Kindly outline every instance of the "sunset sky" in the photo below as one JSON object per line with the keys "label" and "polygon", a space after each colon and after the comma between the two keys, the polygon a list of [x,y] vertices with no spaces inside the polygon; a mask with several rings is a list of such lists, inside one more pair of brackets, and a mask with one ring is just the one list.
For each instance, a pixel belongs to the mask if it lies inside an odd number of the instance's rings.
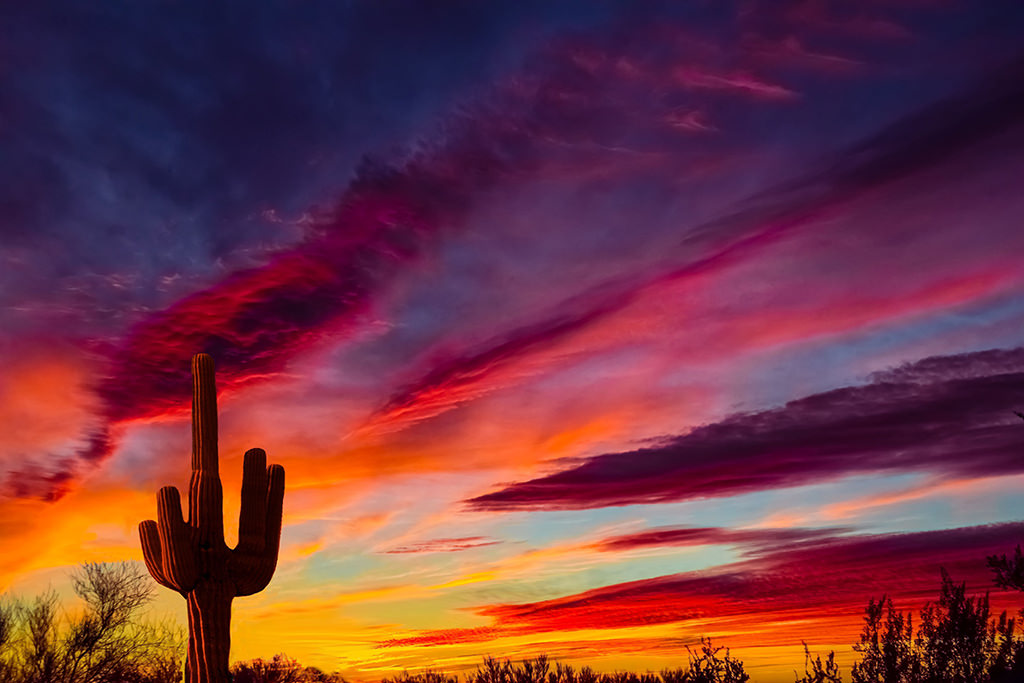
{"label": "sunset sky", "polygon": [[[84,561],[141,561],[137,523],[156,516],[156,490],[169,483],[187,491],[190,457],[190,356],[207,351],[217,362],[226,529],[234,542],[243,451],[258,445],[287,470],[282,555],[269,588],[234,603],[232,659],[287,655],[368,682],[407,668],[473,669],[486,654],[515,658],[540,654],[602,670],[677,667],[702,634],[732,648],[756,681],[791,681],[804,662],[801,640],[850,664],[868,598],[887,594],[908,610],[937,597],[940,565],[974,591],[994,590],[984,558],[1024,541],[1024,380],[1024,3],[1014,0],[739,0],[138,3],[0,3],[0,590],[31,596],[51,586],[67,594],[69,571]],[[185,601],[162,588],[154,610],[185,622]],[[992,592],[997,609],[1024,607],[1024,596]]]}

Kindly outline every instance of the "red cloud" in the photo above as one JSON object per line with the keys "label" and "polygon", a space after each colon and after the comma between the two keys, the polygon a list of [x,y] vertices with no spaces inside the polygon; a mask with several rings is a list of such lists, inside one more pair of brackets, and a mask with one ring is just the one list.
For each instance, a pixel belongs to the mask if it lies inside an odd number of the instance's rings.
{"label": "red cloud", "polygon": [[[855,640],[867,598],[888,594],[901,609],[916,609],[936,596],[942,566],[957,580],[966,581],[971,590],[984,590],[991,585],[991,575],[985,564],[985,557],[1012,548],[1024,534],[1024,522],[911,533],[827,537],[823,535],[769,549],[748,560],[711,569],[612,585],[555,599],[532,603],[487,605],[474,611],[492,619],[492,627],[425,632],[384,642],[381,646],[430,645],[491,640],[504,636],[596,629],[614,629],[699,620],[703,629],[709,623],[727,623],[749,632],[756,641],[770,634],[778,638],[779,623],[794,620],[827,620],[849,632],[810,630],[795,636],[815,643]],[[717,530],[715,534],[745,533],[741,531]]]}

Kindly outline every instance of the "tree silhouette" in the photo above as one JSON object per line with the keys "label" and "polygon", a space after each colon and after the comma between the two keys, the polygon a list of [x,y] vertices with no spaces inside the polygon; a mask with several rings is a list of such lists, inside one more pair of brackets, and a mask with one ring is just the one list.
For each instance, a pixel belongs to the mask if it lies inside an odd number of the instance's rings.
{"label": "tree silhouette", "polygon": [[955,583],[943,568],[939,600],[927,603],[921,611],[921,622],[915,636],[910,613],[905,615],[894,608],[891,599],[884,597],[879,601],[870,600],[865,615],[865,625],[855,649],[863,658],[852,667],[852,683],[983,683],[989,681],[1019,680],[1012,677],[1020,660],[1021,642],[1014,637],[1015,621],[1004,612],[996,619],[991,619],[989,595],[968,597],[965,583]]}
{"label": "tree silhouette", "polygon": [[998,587],[1010,590],[1024,591],[1024,558],[1020,545],[1017,545],[1013,559],[1008,559],[1005,554],[988,556],[987,561],[988,566],[995,574],[995,583]]}
{"label": "tree silhouette", "polygon": [[852,683],[917,683],[920,679],[920,661],[914,648],[912,618],[910,614],[905,615],[894,608],[891,598],[883,595],[879,602],[871,598],[865,611],[865,625],[858,644],[853,646],[854,650],[862,655],[862,659],[853,665],[851,675]]}
{"label": "tree silhouette", "polygon": [[989,626],[990,609],[988,593],[981,597],[967,597],[965,583],[956,584],[946,571],[941,569],[942,585],[939,601],[927,604],[921,611],[921,624],[915,641],[921,656],[925,680],[946,683],[972,683],[987,679],[998,647],[994,629]]}

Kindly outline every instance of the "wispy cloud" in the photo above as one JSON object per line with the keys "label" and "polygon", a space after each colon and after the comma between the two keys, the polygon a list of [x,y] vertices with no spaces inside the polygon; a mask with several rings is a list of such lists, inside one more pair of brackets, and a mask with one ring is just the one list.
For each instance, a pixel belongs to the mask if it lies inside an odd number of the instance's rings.
{"label": "wispy cloud", "polygon": [[593,546],[600,551],[624,551],[654,547],[699,546],[717,544],[736,545],[746,553],[770,552],[781,546],[791,546],[798,543],[806,543],[833,538],[840,533],[851,531],[850,529],[827,528],[819,529],[779,528],[735,529],[716,527],[665,527],[604,538]]}
{"label": "wispy cloud", "polygon": [[[502,386],[520,374],[516,367],[528,366],[531,359],[589,327],[623,311],[642,297],[684,281],[727,269],[761,254],[765,249],[805,227],[833,218],[865,193],[927,171],[986,139],[995,137],[1024,118],[1019,75],[1024,74],[1024,60],[950,100],[925,109],[842,153],[830,167],[759,195],[741,211],[695,228],[675,247],[691,260],[652,266],[649,272],[609,281],[551,307],[551,315],[507,331],[460,354],[428,355],[429,366],[421,376],[396,392],[371,417],[366,429],[398,429],[404,424],[433,417]],[[1006,273],[974,273],[941,286],[926,287],[909,305],[949,304],[948,299],[976,285],[975,296],[1008,279]],[[815,311],[814,317],[852,315],[857,325],[903,311],[900,302],[886,299],[863,304],[859,311]]]}
{"label": "wispy cloud", "polygon": [[447,538],[433,539],[396,547],[382,552],[386,554],[408,554],[450,552],[457,552],[500,544],[500,540],[479,536],[469,536],[471,537]]}

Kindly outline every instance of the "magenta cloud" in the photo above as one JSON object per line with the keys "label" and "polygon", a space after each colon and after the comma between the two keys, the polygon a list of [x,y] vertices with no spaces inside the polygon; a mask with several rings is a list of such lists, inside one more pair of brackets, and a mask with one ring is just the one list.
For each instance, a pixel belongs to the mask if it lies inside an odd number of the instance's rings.
{"label": "magenta cloud", "polygon": [[368,421],[371,428],[397,429],[404,424],[434,417],[486,393],[501,382],[495,376],[623,310],[645,293],[757,257],[762,250],[803,227],[840,213],[866,192],[905,180],[944,163],[957,167],[957,155],[986,140],[996,138],[1024,120],[1024,58],[1010,64],[956,96],[923,109],[846,150],[825,168],[759,194],[736,212],[696,228],[678,244],[679,252],[687,254],[688,261],[657,265],[650,272],[613,280],[553,305],[549,315],[501,333],[458,354],[431,356],[421,375],[393,393]]}

